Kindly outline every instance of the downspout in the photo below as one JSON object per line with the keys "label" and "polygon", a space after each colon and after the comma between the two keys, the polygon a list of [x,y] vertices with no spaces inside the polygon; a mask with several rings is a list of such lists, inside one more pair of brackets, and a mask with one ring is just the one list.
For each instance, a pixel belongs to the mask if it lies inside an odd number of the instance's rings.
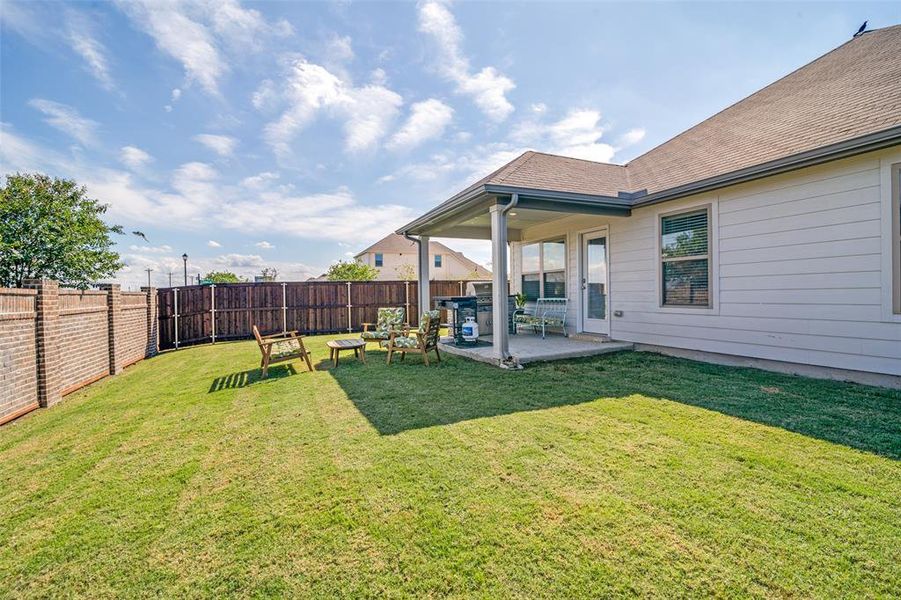
{"label": "downspout", "polygon": [[[418,306],[417,317],[428,309],[427,302],[423,302],[424,294],[424,285],[426,293],[428,290],[429,283],[428,279],[423,283],[422,279],[423,271],[428,268],[428,252],[426,251],[424,259],[423,258],[422,243],[421,237],[416,237],[412,236],[405,230],[402,235],[406,239],[416,244],[417,248],[417,290]],[[411,322],[410,315],[407,315],[407,320]],[[425,263],[423,266],[423,259]]]}
{"label": "downspout", "polygon": [[506,215],[509,211],[513,209],[518,203],[519,198],[519,194],[514,192],[511,197],[511,202],[501,209],[502,214]]}

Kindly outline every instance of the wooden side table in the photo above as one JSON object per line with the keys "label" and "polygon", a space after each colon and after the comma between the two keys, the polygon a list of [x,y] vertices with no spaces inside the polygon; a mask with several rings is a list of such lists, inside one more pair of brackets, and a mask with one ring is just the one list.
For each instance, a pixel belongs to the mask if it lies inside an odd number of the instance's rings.
{"label": "wooden side table", "polygon": [[356,357],[360,359],[364,365],[366,362],[366,342],[361,339],[340,339],[338,340],[332,340],[326,343],[330,350],[330,358],[334,363],[334,367],[338,366],[340,351],[353,350]]}

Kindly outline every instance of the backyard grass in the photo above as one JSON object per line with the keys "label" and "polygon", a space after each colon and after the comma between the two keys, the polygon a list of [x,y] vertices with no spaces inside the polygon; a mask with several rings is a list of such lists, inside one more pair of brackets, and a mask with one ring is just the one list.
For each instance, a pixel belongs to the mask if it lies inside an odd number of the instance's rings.
{"label": "backyard grass", "polygon": [[[270,380],[259,381],[257,345],[244,342],[186,349],[149,360],[0,429],[0,597],[432,596],[543,597],[659,596],[888,597],[901,591],[901,392],[703,364],[649,354],[627,353],[532,366],[521,372],[507,372],[452,356],[427,369],[416,356],[387,368],[383,352],[370,351],[368,366],[344,356],[339,367],[308,374],[299,362],[273,368]],[[307,338],[317,364],[326,367],[325,337]]]}

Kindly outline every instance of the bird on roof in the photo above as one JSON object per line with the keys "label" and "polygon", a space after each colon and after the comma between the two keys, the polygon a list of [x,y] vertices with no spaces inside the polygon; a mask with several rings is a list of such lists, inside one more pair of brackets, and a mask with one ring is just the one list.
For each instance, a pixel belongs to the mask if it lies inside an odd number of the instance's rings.
{"label": "bird on roof", "polygon": [[852,37],[857,37],[864,33],[866,29],[869,20],[865,20],[864,22],[857,31]]}
{"label": "bird on roof", "polygon": [[149,241],[144,233],[140,231],[133,231],[132,234],[142,238],[146,243],[149,243]]}

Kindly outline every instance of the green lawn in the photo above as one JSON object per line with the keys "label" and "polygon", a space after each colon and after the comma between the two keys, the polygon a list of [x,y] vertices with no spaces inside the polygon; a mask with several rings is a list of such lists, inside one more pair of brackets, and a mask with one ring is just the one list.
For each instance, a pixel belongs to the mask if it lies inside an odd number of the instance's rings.
{"label": "green lawn", "polygon": [[[532,366],[518,373],[452,357],[427,369],[416,356],[386,368],[382,352],[370,351],[368,366],[344,357],[338,370],[276,367],[270,380],[257,379],[258,352],[254,343],[233,343],[169,352],[73,395],[54,408],[33,413],[0,430],[0,597],[425,596],[539,597],[662,596],[888,597],[901,590],[901,393],[633,353]],[[322,337],[308,339],[318,363],[328,355]]]}

